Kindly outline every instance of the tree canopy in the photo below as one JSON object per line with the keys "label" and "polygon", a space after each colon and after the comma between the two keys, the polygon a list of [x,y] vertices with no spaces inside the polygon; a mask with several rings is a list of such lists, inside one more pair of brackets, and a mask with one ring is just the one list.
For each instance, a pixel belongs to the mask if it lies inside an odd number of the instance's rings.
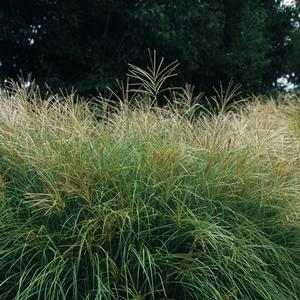
{"label": "tree canopy", "polygon": [[156,49],[158,53],[170,60],[178,59],[180,63],[180,73],[177,80],[181,83],[187,81],[198,86],[202,90],[207,91],[220,82],[227,82],[232,79],[241,84],[246,91],[259,92],[272,89],[277,78],[284,74],[293,73],[293,79],[296,83],[300,80],[299,53],[300,46],[299,19],[299,5],[291,6],[283,6],[281,1],[272,0],[160,0],[156,1],[144,0],[38,0],[34,1],[4,0],[0,12],[0,75],[2,82],[6,78],[15,78],[22,72],[23,76],[31,73],[38,83],[46,83],[54,89],[59,87],[68,88],[75,87],[80,93],[87,94],[95,92],[96,88],[101,89],[108,85],[113,85],[116,78],[126,74],[127,62],[144,65],[147,58],[147,48]]}

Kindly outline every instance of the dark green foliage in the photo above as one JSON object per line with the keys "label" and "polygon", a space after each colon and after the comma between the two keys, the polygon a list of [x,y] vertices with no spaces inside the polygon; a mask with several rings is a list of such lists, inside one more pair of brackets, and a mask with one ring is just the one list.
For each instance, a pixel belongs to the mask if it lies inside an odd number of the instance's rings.
{"label": "dark green foliage", "polygon": [[[300,30],[299,15],[298,15],[294,13],[292,19],[294,23],[294,29],[289,35],[287,40],[290,41],[288,49],[289,51],[289,56],[288,54],[289,59],[288,70],[286,73],[290,75],[289,80],[295,84],[299,84],[300,81]],[[298,10],[300,7],[300,2],[299,4],[297,0]],[[298,91],[299,89],[299,85],[298,86]]]}
{"label": "dark green foliage", "polygon": [[[202,90],[206,91],[221,81],[225,83],[231,79],[242,84],[249,91],[259,91],[271,88],[277,77],[291,70],[287,67],[288,45],[285,41],[293,29],[291,18],[298,19],[296,8],[280,7],[280,1],[247,0],[249,1],[229,0],[198,1],[194,0],[155,1],[95,0],[88,1],[78,0],[41,0],[35,1],[3,0],[0,14],[0,60],[2,64],[0,71],[1,79],[18,76],[21,69],[24,76],[29,73],[41,83],[47,82],[53,88],[63,87],[70,88],[74,86],[82,93],[95,92],[96,87],[102,89],[107,85],[113,85],[116,78],[124,74],[128,62],[142,64],[147,56],[147,48],[154,49],[171,60],[178,59],[182,64],[181,73],[178,79],[182,84],[185,80],[196,85]],[[298,61],[296,56],[293,61]]]}

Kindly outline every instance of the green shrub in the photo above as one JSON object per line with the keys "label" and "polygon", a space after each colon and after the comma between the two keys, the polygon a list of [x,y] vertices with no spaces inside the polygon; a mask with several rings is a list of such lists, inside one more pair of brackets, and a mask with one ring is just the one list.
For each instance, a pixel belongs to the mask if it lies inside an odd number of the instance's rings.
{"label": "green shrub", "polygon": [[[0,291],[1,299],[262,299],[299,299],[300,281],[299,243],[300,239],[299,203],[300,185],[299,138],[294,133],[291,115],[284,104],[277,106],[273,103],[264,104],[257,102],[233,113],[222,110],[223,114],[191,118],[173,107],[161,108],[154,106],[132,105],[125,101],[121,107],[101,106],[103,119],[96,121],[88,103],[74,104],[74,95],[68,96],[63,103],[54,95],[41,102],[35,90],[18,89],[13,92],[1,92],[0,101]],[[135,100],[145,97],[145,88],[133,96]],[[288,110],[294,111],[291,104]]]}

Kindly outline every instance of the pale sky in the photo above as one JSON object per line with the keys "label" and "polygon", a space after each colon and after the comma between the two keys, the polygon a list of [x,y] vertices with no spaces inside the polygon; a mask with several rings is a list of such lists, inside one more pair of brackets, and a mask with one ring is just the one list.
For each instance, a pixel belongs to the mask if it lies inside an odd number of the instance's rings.
{"label": "pale sky", "polygon": [[289,5],[287,6],[295,4],[295,0],[282,0],[282,3],[285,5]]}

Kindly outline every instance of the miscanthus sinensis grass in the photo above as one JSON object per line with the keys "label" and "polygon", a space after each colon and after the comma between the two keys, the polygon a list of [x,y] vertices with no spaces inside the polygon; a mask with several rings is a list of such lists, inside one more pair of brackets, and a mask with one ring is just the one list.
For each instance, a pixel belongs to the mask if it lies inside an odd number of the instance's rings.
{"label": "miscanthus sinensis grass", "polygon": [[88,103],[76,103],[71,95],[62,100],[53,95],[42,101],[36,91],[23,88],[8,92],[2,91],[0,97],[0,299],[7,299],[206,299],[300,299],[300,176],[299,103],[298,99],[278,103],[258,101],[231,112],[224,110],[221,114],[191,118],[173,107],[161,108],[125,104],[120,107],[107,107],[102,119],[97,120]]}

